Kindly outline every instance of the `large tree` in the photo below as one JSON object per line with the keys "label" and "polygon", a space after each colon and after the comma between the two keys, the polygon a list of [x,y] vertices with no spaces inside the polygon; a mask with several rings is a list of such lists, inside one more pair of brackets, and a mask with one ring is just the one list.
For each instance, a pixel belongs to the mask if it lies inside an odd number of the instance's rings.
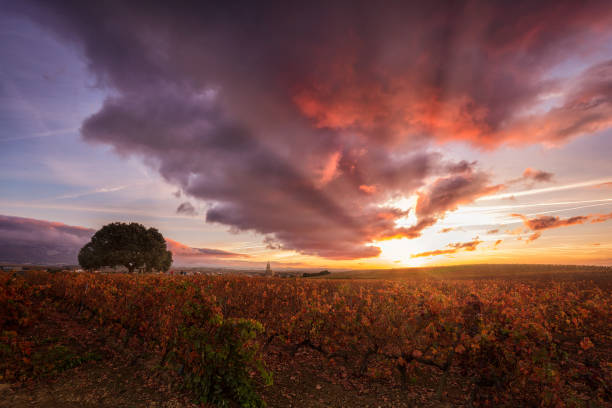
{"label": "large tree", "polygon": [[161,233],[155,228],[147,228],[137,223],[121,223],[117,222],[106,225],[96,232],[89,242],[80,250],[78,258],[79,264],[85,269],[93,269],[107,266],[108,267],[124,266],[130,273],[137,269],[143,268],[147,271],[156,270],[167,271],[172,263],[172,253],[167,250],[166,243]]}

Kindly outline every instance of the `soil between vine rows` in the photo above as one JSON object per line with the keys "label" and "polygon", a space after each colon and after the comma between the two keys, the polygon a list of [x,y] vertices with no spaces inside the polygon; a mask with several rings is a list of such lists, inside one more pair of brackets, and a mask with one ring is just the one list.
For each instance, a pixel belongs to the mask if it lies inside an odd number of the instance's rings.
{"label": "soil between vine rows", "polygon": [[[73,313],[50,308],[49,314],[23,335],[28,337],[41,352],[53,346],[61,346],[75,355],[92,353],[98,356],[97,361],[88,361],[76,367],[16,383],[3,383],[0,379],[0,408],[107,407],[138,407],[189,408],[198,406],[188,392],[180,389],[178,376],[159,368],[158,362],[139,351],[138,344],[128,344],[99,328],[90,327],[86,321]],[[266,364],[274,373],[274,384],[270,386],[258,385],[259,389],[269,407],[313,408],[318,407],[395,407],[460,406],[463,391],[459,385],[449,388],[450,392],[443,402],[435,398],[435,386],[437,379],[434,373],[423,373],[422,379],[425,383],[412,385],[405,389],[378,380],[350,378],[313,350],[303,349],[292,356],[273,348],[267,351]]]}

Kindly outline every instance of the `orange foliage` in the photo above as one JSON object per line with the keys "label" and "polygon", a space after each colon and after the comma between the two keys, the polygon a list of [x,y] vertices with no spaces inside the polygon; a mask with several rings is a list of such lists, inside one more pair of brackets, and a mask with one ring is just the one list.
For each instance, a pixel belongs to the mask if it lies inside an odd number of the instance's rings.
{"label": "orange foliage", "polygon": [[[440,393],[445,384],[447,374],[460,372],[473,389],[471,400],[482,405],[492,405],[491,401],[517,406],[566,406],[587,393],[591,399],[605,401],[610,399],[612,324],[612,298],[609,292],[586,282],[568,282],[550,283],[495,280],[453,281],[446,280],[396,281],[377,281],[266,279],[231,276],[223,277],[193,276],[70,274],[36,274],[27,278],[46,290],[48,295],[96,311],[99,321],[135,332],[151,350],[163,353],[176,346],[177,330],[185,321],[182,313],[186,305],[198,302],[221,319],[242,318],[260,322],[265,328],[256,341],[265,346],[294,351],[303,346],[316,350],[336,365],[341,365],[356,376],[368,375],[370,368],[377,367],[377,373],[386,373],[388,380],[405,382],[424,366],[441,374]],[[3,278],[0,282],[0,324],[25,320],[13,310],[5,307],[6,299],[17,296]]]}

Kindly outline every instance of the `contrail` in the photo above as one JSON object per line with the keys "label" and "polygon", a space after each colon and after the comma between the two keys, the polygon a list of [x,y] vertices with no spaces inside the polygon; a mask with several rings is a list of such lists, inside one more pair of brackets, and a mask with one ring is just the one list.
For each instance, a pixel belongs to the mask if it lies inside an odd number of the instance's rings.
{"label": "contrail", "polygon": [[460,209],[456,212],[475,212],[505,210],[520,208],[524,208],[542,206],[554,206],[571,205],[582,204],[603,203],[597,205],[604,205],[609,202],[612,202],[612,198],[606,198],[604,199],[585,200],[577,201],[549,202],[550,203],[538,203],[509,205],[487,206],[471,206]]}
{"label": "contrail", "polygon": [[174,215],[169,215],[161,213],[156,213],[149,211],[144,211],[127,208],[94,207],[65,204],[52,204],[31,202],[7,201],[0,200],[0,213],[6,213],[6,207],[19,208],[52,209],[64,211],[73,211],[96,212],[126,215],[125,214],[151,218],[176,219],[187,219],[192,220],[193,218],[188,216]]}
{"label": "contrail", "polygon": [[592,186],[595,185],[612,182],[612,178],[607,178],[605,179],[599,179],[582,182],[558,186],[536,189],[521,191],[517,192],[500,194],[482,197],[475,201],[485,201],[521,196],[525,196],[558,191]]}
{"label": "contrail", "polygon": [[32,139],[49,137],[69,134],[78,132],[79,128],[68,128],[52,130],[35,133],[28,135],[20,136],[5,138],[0,139],[0,142],[6,142]]}
{"label": "contrail", "polygon": [[535,216],[535,215],[551,213],[569,211],[586,208],[589,208],[599,206],[606,205],[606,203],[601,203],[597,204],[585,205],[576,207],[568,208],[553,210],[539,212],[537,213],[527,214],[527,216]]}
{"label": "contrail", "polygon": [[129,185],[122,185],[124,186],[110,187],[104,187],[100,188],[79,193],[69,194],[56,197],[50,199],[68,199],[77,198],[94,194],[115,192],[123,190],[129,187]]}

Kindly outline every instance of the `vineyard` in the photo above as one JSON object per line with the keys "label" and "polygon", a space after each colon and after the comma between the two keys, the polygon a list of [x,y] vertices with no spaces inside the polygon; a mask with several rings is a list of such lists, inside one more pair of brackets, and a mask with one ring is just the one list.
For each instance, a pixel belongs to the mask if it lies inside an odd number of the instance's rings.
{"label": "vineyard", "polygon": [[[483,279],[475,280],[442,280],[424,279],[416,281],[289,279],[230,277],[55,273],[31,272],[20,275],[4,273],[0,277],[0,382],[18,382],[52,369],[33,351],[35,344],[22,333],[44,320],[49,310],[59,308],[87,320],[87,324],[159,358],[158,369],[174,372],[184,390],[200,402],[229,407],[235,403],[248,407],[265,406],[260,390],[275,389],[275,366],[303,354],[317,360],[329,380],[350,386],[373,383],[408,391],[427,382],[432,388],[431,400],[458,406],[517,406],[584,407],[609,406],[612,396],[612,297],[609,288],[584,281],[543,282],[524,280]],[[97,357],[87,355],[61,360],[67,369]]]}

